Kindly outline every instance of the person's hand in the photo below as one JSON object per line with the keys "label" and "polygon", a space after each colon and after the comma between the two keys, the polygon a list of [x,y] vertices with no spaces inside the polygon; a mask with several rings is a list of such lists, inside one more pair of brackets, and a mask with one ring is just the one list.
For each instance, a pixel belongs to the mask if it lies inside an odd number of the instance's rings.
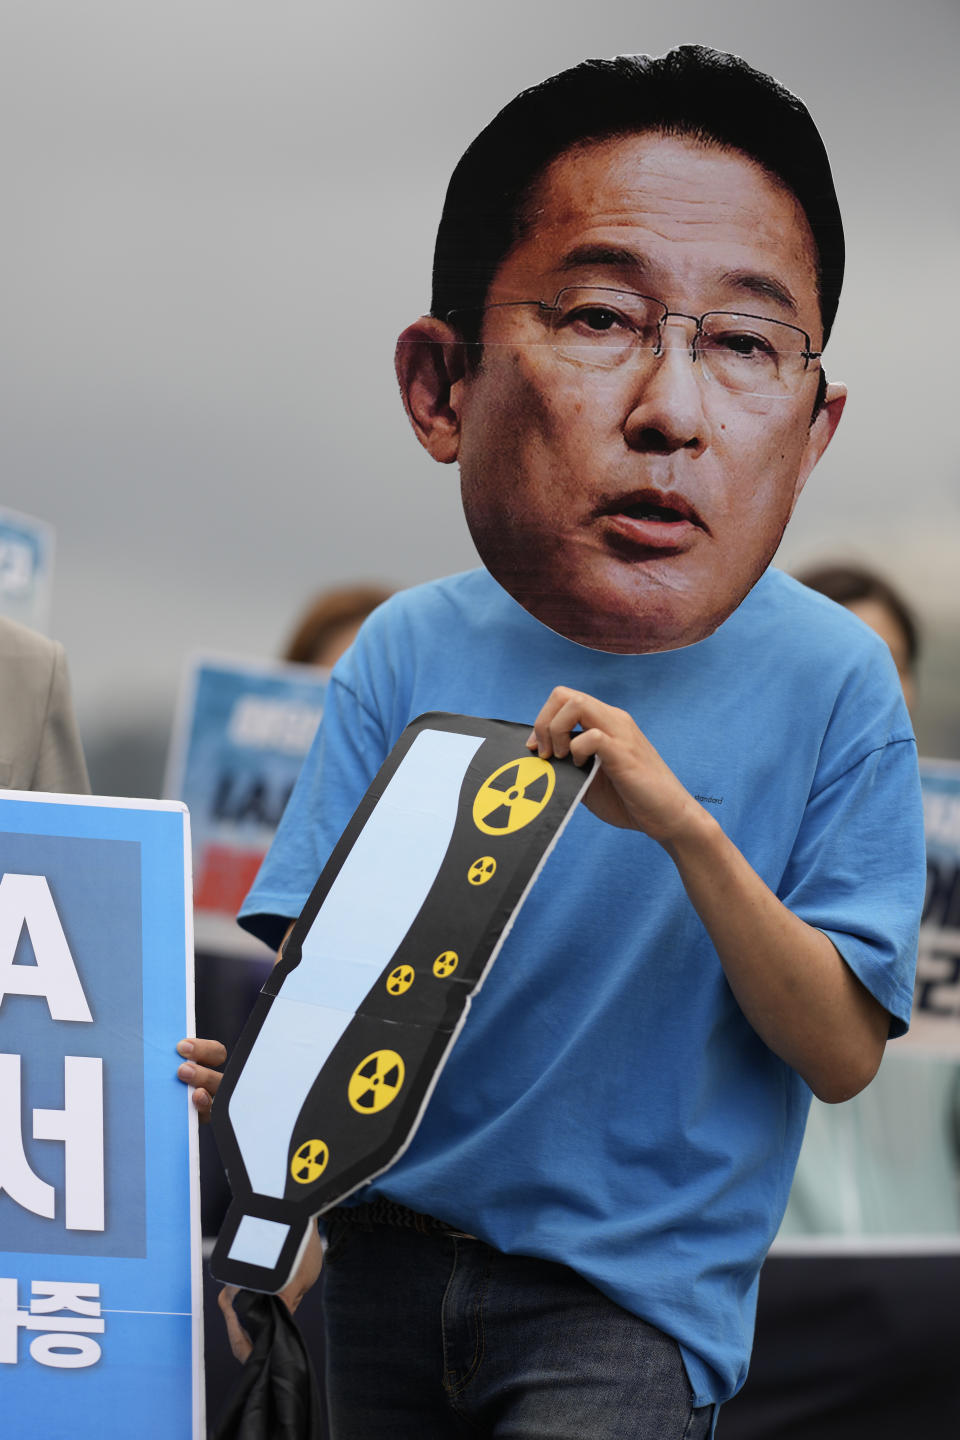
{"label": "person's hand", "polygon": [[588,808],[606,823],[642,831],[666,846],[689,825],[701,822],[704,812],[662,759],[627,712],[604,703],[584,693],[561,686],[554,689],[538,715],[526,744],[543,758],[570,756],[580,766],[596,754],[602,765],[583,799]]}
{"label": "person's hand", "polygon": [[194,1087],[191,1098],[202,1123],[208,1121],[213,1100],[223,1076],[218,1068],[225,1063],[227,1056],[226,1048],[219,1041],[189,1037],[178,1042],[177,1051],[185,1060],[178,1068],[177,1075],[182,1082]]}
{"label": "person's hand", "polygon": [[303,1299],[316,1282],[321,1272],[324,1254],[324,1246],[315,1221],[311,1221],[311,1233],[299,1264],[290,1281],[279,1294],[291,1313],[295,1313]]}
{"label": "person's hand", "polygon": [[233,1355],[242,1364],[246,1363],[252,1350],[252,1342],[248,1333],[243,1327],[234,1307],[234,1301],[239,1291],[239,1286],[226,1286],[219,1292],[218,1303],[224,1317],[228,1338]]}
{"label": "person's hand", "polygon": [[[295,1312],[304,1297],[319,1277],[323,1260],[323,1246],[315,1222],[311,1222],[311,1234],[303,1255],[292,1279],[278,1294],[292,1314]],[[237,1286],[226,1286],[219,1292],[218,1303],[224,1318],[231,1350],[237,1360],[245,1364],[253,1348],[251,1339],[235,1310],[234,1302],[239,1291]]]}

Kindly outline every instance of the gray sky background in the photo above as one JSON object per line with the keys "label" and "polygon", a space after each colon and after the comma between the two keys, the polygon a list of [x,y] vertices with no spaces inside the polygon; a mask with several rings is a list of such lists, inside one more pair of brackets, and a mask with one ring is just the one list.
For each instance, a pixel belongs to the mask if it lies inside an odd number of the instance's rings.
{"label": "gray sky background", "polygon": [[960,619],[960,492],[957,446],[957,84],[960,7],[954,0],[766,0],[591,0],[313,4],[239,0],[0,0],[0,171],[3,196],[1,502],[52,521],[58,533],[52,631],[67,644],[84,733],[171,713],[182,660],[194,648],[275,654],[304,599],[321,586],[362,576],[409,584],[475,563],[460,511],[455,471],[434,466],[407,430],[391,370],[395,334],[427,306],[431,244],[448,175],[468,141],[517,90],[578,59],[697,41],[736,51],[798,92],[812,109],[830,152],[846,225],[849,267],[827,373],[850,384],[851,399],[836,441],[807,487],[780,557],[789,566],[824,554],[852,554],[883,567],[935,621]]}

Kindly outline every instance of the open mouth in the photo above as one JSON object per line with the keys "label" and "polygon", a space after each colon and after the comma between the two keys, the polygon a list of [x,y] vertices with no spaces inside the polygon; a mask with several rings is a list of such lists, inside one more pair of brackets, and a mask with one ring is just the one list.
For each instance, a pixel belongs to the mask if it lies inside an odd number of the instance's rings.
{"label": "open mouth", "polygon": [[707,528],[694,506],[683,494],[672,490],[663,490],[648,486],[610,496],[598,506],[600,513],[633,521],[663,525],[689,524],[703,529]]}
{"label": "open mouth", "polygon": [[632,519],[669,524],[688,521],[692,518],[689,513],[681,511],[670,506],[657,504],[647,501],[640,501],[635,503],[618,507],[616,512],[624,515]]}
{"label": "open mouth", "polygon": [[682,494],[646,487],[631,492],[609,497],[598,509],[608,545],[634,559],[640,552],[654,553],[685,552],[693,542],[698,531],[709,533],[708,528],[692,504]]}

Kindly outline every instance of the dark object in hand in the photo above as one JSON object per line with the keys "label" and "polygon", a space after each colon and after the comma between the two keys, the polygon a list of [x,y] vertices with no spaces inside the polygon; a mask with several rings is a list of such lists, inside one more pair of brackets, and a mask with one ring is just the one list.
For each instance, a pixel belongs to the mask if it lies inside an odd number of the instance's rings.
{"label": "dark object in hand", "polygon": [[254,1346],[243,1368],[238,1386],[213,1436],[213,1440],[324,1440],[325,1430],[317,1381],[302,1335],[285,1304],[276,1296],[241,1290],[234,1302],[235,1309]]}

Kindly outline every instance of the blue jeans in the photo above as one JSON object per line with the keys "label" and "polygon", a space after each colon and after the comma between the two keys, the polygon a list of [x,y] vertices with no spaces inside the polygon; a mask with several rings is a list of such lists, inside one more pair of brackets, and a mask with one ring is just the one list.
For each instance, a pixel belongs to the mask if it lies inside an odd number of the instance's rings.
{"label": "blue jeans", "polygon": [[450,1233],[425,1233],[380,1222],[366,1227],[335,1215],[328,1219],[329,1247],[325,1264],[324,1295],[330,1440],[550,1440],[700,1440],[711,1432],[712,1406],[696,1409],[676,1342],[618,1306],[567,1267],[544,1260],[506,1256],[479,1241]]}

